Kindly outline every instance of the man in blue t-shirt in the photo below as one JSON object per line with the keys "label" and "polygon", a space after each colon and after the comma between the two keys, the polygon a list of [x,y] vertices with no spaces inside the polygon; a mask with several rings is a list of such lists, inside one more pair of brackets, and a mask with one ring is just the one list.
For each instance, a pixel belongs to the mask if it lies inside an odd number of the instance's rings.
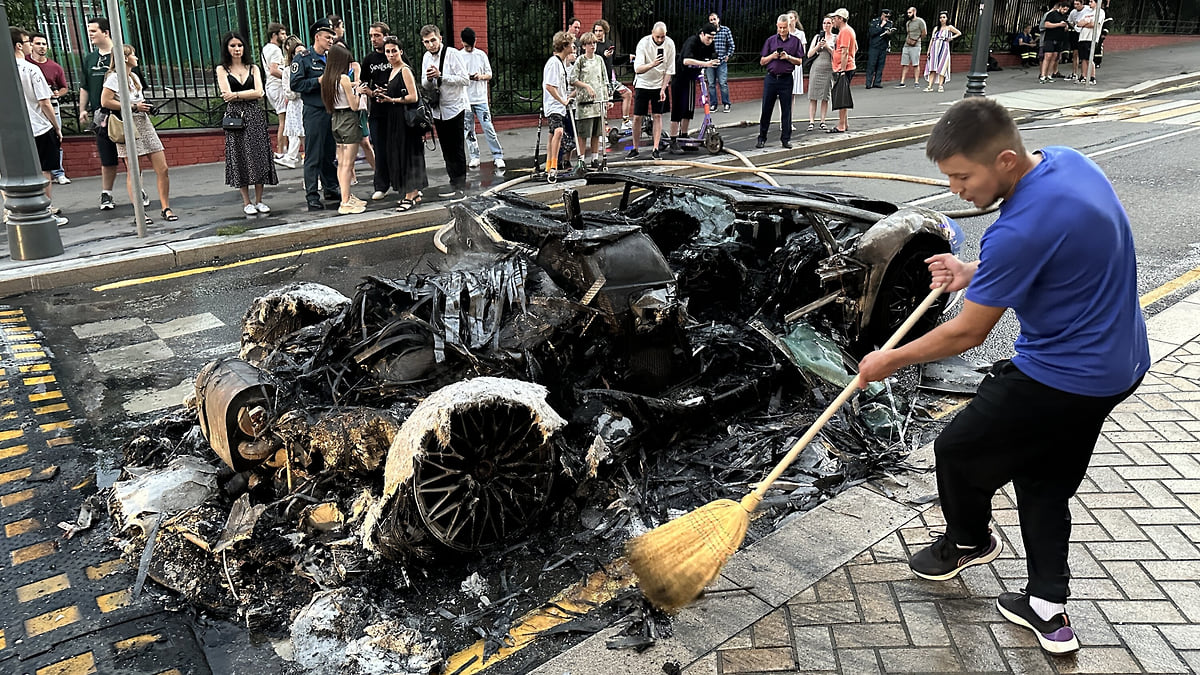
{"label": "man in blue t-shirt", "polygon": [[870,353],[860,363],[861,384],[880,380],[903,366],[946,358],[981,344],[1008,307],[1013,309],[1021,325],[1014,358],[994,364],[971,403],[946,427],[935,443],[938,490],[947,524],[945,534],[909,559],[916,575],[933,580],[951,579],[967,566],[989,563],[998,556],[1003,543],[988,527],[993,496],[1007,481],[1014,483],[1029,577],[1025,593],[1001,593],[996,604],[1004,618],[1033,631],[1044,651],[1059,654],[1076,651],[1080,646],[1065,611],[1070,576],[1067,563],[1071,521],[1068,504],[1083,479],[1103,422],[1114,406],[1134,391],[1150,365],[1147,336],[1136,290],[1136,259],[1129,220],[1111,185],[1098,166],[1077,151],[1059,146],[1028,153],[1012,119],[1002,105],[980,96],[955,103],[934,126],[925,153],[949,179],[952,192],[982,208],[1003,197],[1000,216],[982,237],[980,260],[966,264],[948,253],[928,258],[933,287],[967,291],[963,309],[956,317],[901,348]]}

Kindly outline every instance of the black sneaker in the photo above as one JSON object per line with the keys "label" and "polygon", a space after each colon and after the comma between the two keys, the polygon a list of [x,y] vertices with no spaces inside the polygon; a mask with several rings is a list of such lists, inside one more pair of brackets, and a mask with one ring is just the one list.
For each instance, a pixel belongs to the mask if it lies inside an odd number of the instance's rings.
{"label": "black sneaker", "polygon": [[1068,654],[1079,650],[1080,646],[1076,635],[1065,612],[1060,613],[1044,621],[1030,605],[1028,593],[1005,592],[999,595],[996,602],[998,610],[1008,621],[1033,631],[1042,649],[1052,654]]}
{"label": "black sneaker", "polygon": [[684,154],[676,139],[673,139],[670,144],[668,148],[668,152],[673,155],[679,155]]}
{"label": "black sneaker", "polygon": [[323,203],[318,201],[319,202],[308,202],[307,207],[309,211],[321,211],[326,209]]}
{"label": "black sneaker", "polygon": [[100,199],[99,210],[110,210],[115,208],[115,204],[111,194],[102,192]]}
{"label": "black sneaker", "polygon": [[909,560],[910,569],[918,576],[925,579],[937,581],[948,580],[956,576],[966,567],[989,563],[999,555],[1003,547],[998,537],[989,531],[989,545],[966,549],[959,548],[944,535],[939,535],[933,544],[912,555]]}
{"label": "black sneaker", "polygon": [[639,159],[639,151],[636,149],[631,149],[624,158],[628,160]]}
{"label": "black sneaker", "polygon": [[657,147],[652,150],[651,154],[651,158],[655,160],[661,160],[662,158],[660,150]]}
{"label": "black sneaker", "polygon": [[755,149],[760,149],[764,147],[765,145],[765,139],[760,138],[756,140]]}

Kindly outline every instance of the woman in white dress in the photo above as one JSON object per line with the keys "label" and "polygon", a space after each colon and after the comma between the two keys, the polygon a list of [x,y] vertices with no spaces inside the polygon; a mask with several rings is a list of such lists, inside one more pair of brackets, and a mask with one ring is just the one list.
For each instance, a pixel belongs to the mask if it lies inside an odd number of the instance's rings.
{"label": "woman in white dress", "polygon": [[[300,159],[301,140],[304,136],[303,119],[303,103],[299,93],[293,92],[290,86],[290,69],[286,68],[285,76],[283,79],[284,89],[288,102],[285,124],[282,132],[288,139],[288,148],[283,158],[275,162],[285,167],[294,169],[298,167]],[[290,36],[285,42],[284,46],[285,56],[285,67],[289,67],[293,59],[305,50],[303,43],[296,36]]]}
{"label": "woman in white dress", "polygon": [[[802,50],[807,47],[806,35],[797,14],[796,10],[789,10],[787,13],[789,24],[789,31],[791,36],[798,38]],[[793,81],[793,111],[798,110],[798,106],[800,101],[804,100],[805,91],[804,84],[804,76],[802,66],[797,66],[794,72]],[[793,124],[792,131],[796,130]]]}

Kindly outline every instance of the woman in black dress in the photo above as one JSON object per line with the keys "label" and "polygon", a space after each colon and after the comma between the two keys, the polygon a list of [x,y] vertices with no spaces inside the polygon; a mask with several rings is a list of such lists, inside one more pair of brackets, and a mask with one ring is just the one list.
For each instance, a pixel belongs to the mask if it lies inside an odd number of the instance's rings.
{"label": "woman in black dress", "polygon": [[[243,118],[243,128],[239,130],[227,130],[225,143],[226,165],[225,177],[227,185],[238,188],[243,198],[243,211],[248,216],[270,213],[270,209],[263,201],[264,184],[274,185],[278,183],[265,113],[260,101],[264,94],[263,80],[258,67],[248,55],[245,43],[237,34],[231,32],[222,37],[221,64],[216,67],[216,78],[223,100],[227,102],[225,115]],[[252,184],[255,189],[255,201],[251,201],[249,188]]]}
{"label": "woman in black dress", "polygon": [[403,194],[404,198],[398,204],[398,211],[407,211],[420,202],[420,191],[428,186],[424,153],[424,141],[422,133],[408,126],[405,115],[405,110],[418,102],[418,92],[415,78],[410,67],[404,62],[399,40],[390,35],[384,42],[384,53],[392,69],[386,89],[376,100],[388,107],[386,112],[387,136],[386,160],[388,165],[391,188]]}

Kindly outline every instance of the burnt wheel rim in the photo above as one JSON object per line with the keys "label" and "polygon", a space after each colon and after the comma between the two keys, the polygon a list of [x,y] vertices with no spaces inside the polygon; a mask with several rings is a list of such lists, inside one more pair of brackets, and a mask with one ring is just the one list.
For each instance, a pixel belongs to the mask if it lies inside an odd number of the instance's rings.
{"label": "burnt wheel rim", "polygon": [[550,493],[552,477],[552,447],[544,438],[532,412],[523,406],[506,402],[482,406],[467,406],[451,413],[450,441],[443,447],[432,433],[427,437],[423,455],[418,459],[413,484],[413,498],[420,517],[431,534],[444,545],[455,550],[476,551],[500,544],[534,524]]}

